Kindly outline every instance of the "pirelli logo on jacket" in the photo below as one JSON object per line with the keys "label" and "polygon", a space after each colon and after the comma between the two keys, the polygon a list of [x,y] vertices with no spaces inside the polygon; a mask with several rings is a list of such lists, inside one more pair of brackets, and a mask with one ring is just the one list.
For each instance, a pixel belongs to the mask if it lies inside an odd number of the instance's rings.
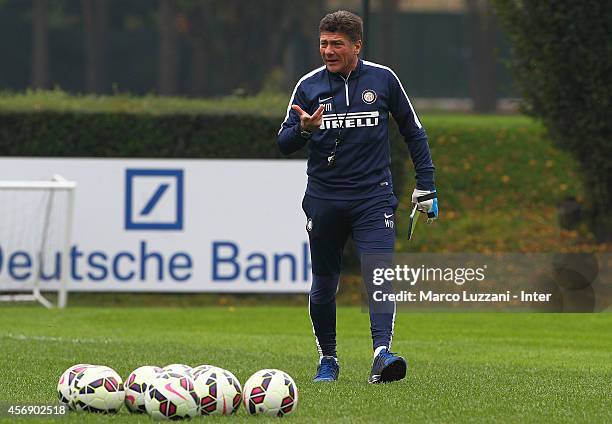
{"label": "pirelli logo on jacket", "polygon": [[373,127],[378,126],[379,122],[379,111],[372,111],[370,112],[359,112],[349,113],[345,115],[343,114],[324,114],[322,123],[319,129],[334,129],[342,127],[342,123],[344,122],[344,128]]}

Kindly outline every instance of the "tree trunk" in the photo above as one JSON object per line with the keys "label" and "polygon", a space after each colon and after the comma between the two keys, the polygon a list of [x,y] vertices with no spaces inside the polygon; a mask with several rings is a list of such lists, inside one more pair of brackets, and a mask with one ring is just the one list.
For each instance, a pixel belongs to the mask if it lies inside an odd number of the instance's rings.
{"label": "tree trunk", "polygon": [[496,58],[495,52],[497,32],[497,25],[490,2],[486,0],[466,0],[467,9],[468,35],[471,47],[470,73],[471,87],[471,93],[474,111],[483,113],[496,111],[497,97]]}
{"label": "tree trunk", "polygon": [[206,34],[207,14],[213,11],[206,4],[202,4],[195,10],[195,22],[198,28],[194,28],[192,38],[192,81],[191,94],[195,97],[202,97],[206,95],[207,85],[207,53]]}
{"label": "tree trunk", "polygon": [[191,94],[196,97],[202,97],[206,95],[206,88],[207,90],[206,81],[207,81],[206,74],[207,67],[206,52],[205,53],[206,45],[203,37],[199,37],[193,40],[192,73],[192,83]]}
{"label": "tree trunk", "polygon": [[382,45],[380,50],[382,54],[381,60],[384,65],[394,68],[396,67],[396,62],[394,54],[394,47],[396,24],[396,20],[398,0],[382,0],[381,11],[381,39]]}
{"label": "tree trunk", "polygon": [[31,86],[36,89],[41,89],[48,88],[48,25],[47,21],[48,15],[48,4],[47,0],[33,0],[32,17],[32,39]]}
{"label": "tree trunk", "polygon": [[325,4],[324,0],[313,0],[306,4],[304,9],[298,9],[300,15],[297,21],[299,26],[301,23],[301,29],[305,39],[307,40],[308,50],[306,54],[306,66],[304,70],[305,71],[322,65],[322,60],[319,49],[319,31],[318,31],[320,20],[325,16]]}
{"label": "tree trunk", "polygon": [[[267,47],[261,57],[261,61],[259,64],[260,73],[256,82],[251,88],[253,90],[267,89],[273,91],[282,91],[285,84],[283,73],[283,68],[287,61],[288,56],[292,52],[291,45],[295,38],[299,37],[297,30],[297,22],[306,15],[302,7],[298,12],[294,4],[287,2],[278,2],[270,1],[265,10],[269,12],[263,16],[261,20],[266,28],[275,28],[275,31],[268,31],[263,41]],[[283,16],[282,20],[278,20],[278,16]]]}
{"label": "tree trunk", "polygon": [[297,69],[295,57],[296,55],[295,42],[289,42],[287,49],[283,52],[282,59],[282,69],[283,73],[282,75],[283,79],[282,81],[283,87],[285,91],[291,86],[291,83],[295,83],[296,79]]}
{"label": "tree trunk", "polygon": [[179,41],[178,32],[176,24],[176,18],[177,4],[176,0],[159,0],[159,39],[160,45],[158,69],[158,85],[159,95],[178,95],[178,76],[180,55],[179,48]]}
{"label": "tree trunk", "polygon": [[108,14],[108,0],[82,0],[83,17],[85,36],[86,72],[86,91],[90,93],[103,94],[106,90],[106,60],[107,38]]}

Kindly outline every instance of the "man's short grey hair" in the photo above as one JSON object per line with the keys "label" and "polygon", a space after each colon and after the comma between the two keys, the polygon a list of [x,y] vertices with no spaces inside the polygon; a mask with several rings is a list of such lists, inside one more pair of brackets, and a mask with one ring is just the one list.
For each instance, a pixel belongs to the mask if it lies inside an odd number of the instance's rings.
{"label": "man's short grey hair", "polygon": [[344,10],[340,10],[335,12],[328,14],[320,20],[319,31],[320,32],[344,33],[354,43],[362,39],[363,35],[363,22],[360,16]]}

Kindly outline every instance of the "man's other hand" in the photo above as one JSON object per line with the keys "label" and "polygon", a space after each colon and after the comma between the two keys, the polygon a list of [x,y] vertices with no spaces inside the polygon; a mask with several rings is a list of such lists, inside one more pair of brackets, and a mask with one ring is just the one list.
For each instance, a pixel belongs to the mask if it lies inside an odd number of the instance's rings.
{"label": "man's other hand", "polygon": [[425,190],[414,189],[412,196],[412,203],[417,205],[417,209],[423,213],[427,213],[428,217],[434,219],[438,218],[438,201],[437,197],[422,201],[417,200],[422,197],[430,194],[435,193],[436,190],[431,191]]}

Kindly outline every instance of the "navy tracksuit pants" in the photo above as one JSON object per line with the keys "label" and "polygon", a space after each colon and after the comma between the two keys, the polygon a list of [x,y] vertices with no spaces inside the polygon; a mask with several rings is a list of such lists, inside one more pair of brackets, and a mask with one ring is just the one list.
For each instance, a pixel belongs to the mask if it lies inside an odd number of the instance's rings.
{"label": "navy tracksuit pants", "polygon": [[398,202],[393,193],[366,199],[354,200],[333,200],[316,198],[305,194],[302,206],[307,218],[306,230],[309,236],[313,279],[309,299],[309,311],[320,355],[336,357],[336,297],[341,269],[342,252],[347,239],[351,236],[357,248],[361,261],[362,275],[366,284],[366,291],[370,300],[370,323],[374,349],[380,346],[386,346],[390,348],[395,316],[395,304],[391,303],[382,308],[372,304],[372,285],[367,283],[367,276],[371,275],[373,264],[369,258],[377,257],[378,265],[391,266],[395,240],[394,216]]}

